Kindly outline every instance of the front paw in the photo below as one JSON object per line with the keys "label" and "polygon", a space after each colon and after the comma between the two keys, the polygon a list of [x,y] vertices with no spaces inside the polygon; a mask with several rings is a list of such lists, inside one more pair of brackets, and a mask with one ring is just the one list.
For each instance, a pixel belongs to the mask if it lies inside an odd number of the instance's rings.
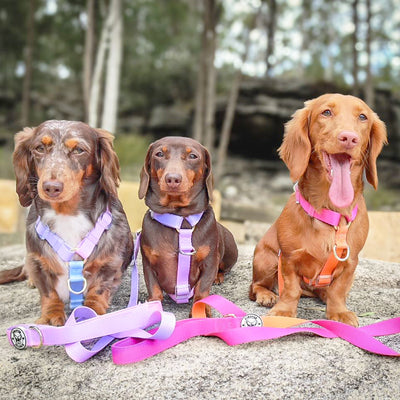
{"label": "front paw", "polygon": [[266,307],[271,307],[275,305],[277,303],[278,297],[276,294],[271,291],[267,290],[265,290],[265,291],[257,293],[255,301],[260,305]]}
{"label": "front paw", "polygon": [[64,325],[66,320],[66,316],[64,312],[62,313],[54,313],[42,315],[37,321],[36,319],[36,324],[43,325],[62,326]]}
{"label": "front paw", "polygon": [[351,311],[345,311],[343,312],[327,312],[327,314],[326,315],[328,319],[336,321],[356,327],[358,327],[358,319],[355,313]]}
{"label": "front paw", "polygon": [[282,305],[283,304],[278,302],[267,314],[269,316],[280,316],[294,318],[298,315],[297,314],[296,309],[294,309],[287,307],[282,306]]}

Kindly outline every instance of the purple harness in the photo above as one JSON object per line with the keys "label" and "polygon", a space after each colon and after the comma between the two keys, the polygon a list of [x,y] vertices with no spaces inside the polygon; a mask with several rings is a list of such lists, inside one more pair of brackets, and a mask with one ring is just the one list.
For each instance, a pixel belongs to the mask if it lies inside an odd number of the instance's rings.
{"label": "purple harness", "polygon": [[[59,257],[64,261],[68,263],[69,271],[68,288],[70,292],[70,308],[73,309],[83,304],[83,294],[87,287],[87,282],[82,273],[86,261],[89,257],[98,243],[104,231],[110,228],[112,221],[112,215],[108,208],[98,219],[93,229],[89,231],[79,244],[75,248],[71,246],[55,233],[50,230],[49,226],[42,223],[39,215],[35,225],[36,232],[41,240],[46,240]],[[79,261],[71,261],[76,254],[80,256],[83,260]]]}
{"label": "purple harness", "polygon": [[[179,247],[177,273],[177,281],[174,294],[168,294],[176,303],[187,303],[191,297],[193,297],[194,288],[190,288],[189,280],[191,261],[191,256],[196,253],[192,243],[192,234],[195,227],[202,217],[204,212],[183,217],[178,215],[166,213],[164,214],[155,213],[154,211],[150,211],[150,217],[165,226],[176,229],[179,235]],[[185,220],[186,220],[192,228],[182,228],[182,225]]]}

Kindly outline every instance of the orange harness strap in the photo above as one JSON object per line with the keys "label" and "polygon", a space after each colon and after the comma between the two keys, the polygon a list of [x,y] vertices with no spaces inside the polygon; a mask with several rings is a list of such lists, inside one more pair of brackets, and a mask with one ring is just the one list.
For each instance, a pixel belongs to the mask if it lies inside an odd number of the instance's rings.
{"label": "orange harness strap", "polygon": [[[346,240],[348,230],[350,223],[349,224],[337,227],[336,226],[335,244],[333,249],[321,271],[317,277],[313,279],[309,279],[303,276],[303,281],[307,284],[314,287],[325,287],[330,285],[332,281],[334,271],[337,266],[339,261],[346,261],[350,254],[350,250]],[[281,295],[284,285],[284,283],[281,268],[282,268],[281,255],[279,255],[278,264],[278,279],[279,295]]]}

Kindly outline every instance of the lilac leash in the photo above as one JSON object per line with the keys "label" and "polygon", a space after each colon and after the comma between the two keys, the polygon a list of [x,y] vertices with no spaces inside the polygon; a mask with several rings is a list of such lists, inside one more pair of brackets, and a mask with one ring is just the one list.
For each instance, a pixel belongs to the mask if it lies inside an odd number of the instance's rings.
{"label": "lilac leash", "polygon": [[[46,240],[59,257],[65,262],[69,263],[69,271],[68,288],[70,292],[70,308],[73,309],[83,304],[84,297],[84,293],[87,287],[87,282],[83,275],[83,270],[85,261],[91,254],[98,243],[104,231],[110,228],[112,221],[112,215],[108,208],[97,220],[93,229],[88,232],[78,245],[74,248],[67,243],[59,236],[50,229],[48,225],[42,223],[39,215],[35,225],[36,231],[41,240]],[[71,261],[76,254],[80,256],[84,261]]]}
{"label": "lilac leash", "polygon": [[[196,253],[192,243],[192,234],[195,227],[202,217],[204,212],[183,217],[175,214],[164,213],[166,214],[160,214],[150,210],[151,219],[152,218],[163,225],[171,228],[176,229],[179,235],[179,247],[177,273],[177,281],[174,294],[168,294],[176,303],[187,303],[193,295],[194,289],[190,287],[189,280],[191,261],[191,256]],[[186,220],[192,228],[187,229],[182,227],[182,223]]]}

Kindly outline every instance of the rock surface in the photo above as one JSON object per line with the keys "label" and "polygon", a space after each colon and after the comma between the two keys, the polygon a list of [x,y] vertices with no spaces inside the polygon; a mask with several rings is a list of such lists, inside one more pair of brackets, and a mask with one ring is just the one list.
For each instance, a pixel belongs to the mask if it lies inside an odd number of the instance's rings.
{"label": "rock surface", "polygon": [[[119,367],[112,363],[110,347],[83,364],[77,364],[69,358],[62,347],[45,347],[39,350],[29,349],[20,352],[9,346],[5,333],[7,328],[16,324],[33,322],[39,315],[39,297],[36,289],[30,289],[25,282],[0,286],[0,344],[2,356],[0,367],[0,399],[72,399],[78,395],[80,399],[213,399],[324,399],[400,399],[399,359],[370,354],[339,339],[325,339],[306,334],[300,334],[285,338],[230,347],[215,337],[197,337],[142,362]],[[400,315],[400,264],[362,259],[357,269],[356,278],[348,300],[348,306],[358,314],[361,326]],[[247,299],[248,287],[251,280],[252,245],[240,245],[237,264],[221,286],[213,286],[212,293],[223,295],[245,310],[262,315],[266,310]],[[24,256],[23,246],[2,247],[0,254],[0,270],[20,265]],[[315,299],[300,299],[298,316],[307,319],[324,319],[324,305]],[[126,307],[129,296],[129,273],[113,300],[112,311]],[[178,319],[187,318],[190,305],[177,305],[168,299],[163,302],[165,310],[173,312]],[[400,353],[400,334],[382,340]],[[145,300],[145,286],[141,280],[140,299]]]}

